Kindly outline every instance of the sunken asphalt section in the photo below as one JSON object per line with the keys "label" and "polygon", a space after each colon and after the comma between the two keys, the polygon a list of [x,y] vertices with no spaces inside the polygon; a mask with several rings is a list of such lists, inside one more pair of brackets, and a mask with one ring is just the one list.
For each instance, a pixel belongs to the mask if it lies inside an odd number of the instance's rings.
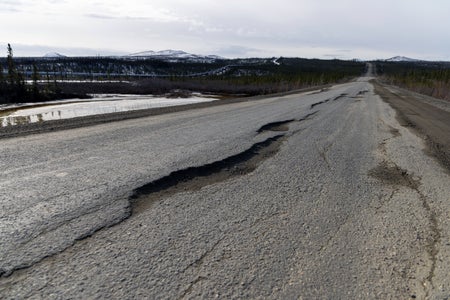
{"label": "sunken asphalt section", "polygon": [[378,94],[389,100],[388,92],[363,79],[322,90],[202,108],[54,132],[2,139],[0,145],[0,156],[3,169],[0,185],[1,214],[0,219],[0,294],[1,298],[171,298],[331,298],[335,299],[364,298],[402,299],[415,298],[443,299],[449,296],[450,226],[450,178],[443,162],[424,139],[426,128],[417,134],[396,119],[396,113]]}

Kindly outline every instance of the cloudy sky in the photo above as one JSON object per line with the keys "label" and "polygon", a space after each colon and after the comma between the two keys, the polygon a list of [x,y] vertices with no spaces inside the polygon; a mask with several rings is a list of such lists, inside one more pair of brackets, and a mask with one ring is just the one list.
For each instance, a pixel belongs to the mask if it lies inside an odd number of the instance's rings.
{"label": "cloudy sky", "polygon": [[16,56],[41,56],[49,52],[59,52],[66,55],[100,55],[125,54],[149,50],[176,49],[198,54],[214,54],[226,57],[257,57],[290,56],[314,58],[370,59],[390,57],[400,55],[423,59],[450,60],[450,1],[446,0],[240,0],[36,0],[0,0],[0,47],[4,47],[6,56],[6,44],[11,42]]}

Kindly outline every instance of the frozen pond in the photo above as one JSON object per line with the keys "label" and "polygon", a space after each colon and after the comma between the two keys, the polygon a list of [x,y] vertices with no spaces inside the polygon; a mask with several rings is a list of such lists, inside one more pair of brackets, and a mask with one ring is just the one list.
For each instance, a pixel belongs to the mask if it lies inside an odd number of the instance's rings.
{"label": "frozen pond", "polygon": [[[192,97],[184,98],[175,98],[155,97],[147,95],[115,95],[94,95],[94,98],[85,100],[77,99],[58,101],[48,103],[32,104],[25,106],[6,106],[0,107],[0,123],[2,127],[27,123],[42,122],[50,120],[65,119],[85,116],[145,109],[191,104],[217,100],[219,99],[194,93]],[[8,108],[8,113],[5,112]]]}

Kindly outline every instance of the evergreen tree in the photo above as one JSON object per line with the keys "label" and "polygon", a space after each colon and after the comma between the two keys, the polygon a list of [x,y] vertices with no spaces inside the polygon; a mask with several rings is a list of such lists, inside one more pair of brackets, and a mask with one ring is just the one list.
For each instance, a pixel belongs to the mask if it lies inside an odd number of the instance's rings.
{"label": "evergreen tree", "polygon": [[0,104],[8,102],[7,101],[7,97],[8,93],[7,86],[5,80],[5,78],[3,72],[3,66],[0,62]]}
{"label": "evergreen tree", "polygon": [[13,58],[13,51],[11,46],[8,42],[7,51],[7,57],[8,77],[8,82],[12,87],[16,82],[17,84],[17,70],[16,70]]}
{"label": "evergreen tree", "polygon": [[15,102],[22,102],[27,101],[27,100],[29,97],[29,95],[26,87],[25,80],[23,73],[19,72],[18,71],[16,77],[17,77],[15,86],[14,86],[16,98]]}
{"label": "evergreen tree", "polygon": [[3,72],[3,66],[0,62],[0,89],[2,94],[4,92],[5,84],[5,80]]}
{"label": "evergreen tree", "polygon": [[38,71],[36,64],[33,64],[32,83],[32,92],[34,100],[36,100],[36,101],[40,98],[38,82],[39,78],[39,74]]}
{"label": "evergreen tree", "polygon": [[25,80],[25,73],[19,71],[15,65],[13,57],[13,52],[12,48],[10,44],[8,44],[7,51],[7,57],[6,61],[8,70],[6,78],[3,75],[3,70],[1,65],[0,68],[0,88],[1,92],[0,97],[0,103],[18,103],[28,101],[36,101],[40,99],[40,94],[37,81],[38,79],[38,72],[36,66],[33,66],[33,84],[31,87],[27,87]]}

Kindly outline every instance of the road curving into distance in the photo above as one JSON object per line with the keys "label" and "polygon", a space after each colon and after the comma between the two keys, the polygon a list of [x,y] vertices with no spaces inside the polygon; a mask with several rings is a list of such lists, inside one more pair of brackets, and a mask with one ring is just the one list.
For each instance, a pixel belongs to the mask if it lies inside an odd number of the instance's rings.
{"label": "road curving into distance", "polygon": [[[428,120],[413,127],[415,113],[395,114],[413,106],[413,102],[395,103],[395,96],[425,103],[418,95],[371,82],[367,76],[356,81],[318,90],[174,112],[82,127],[0,139],[0,160],[2,164],[0,232],[0,296],[5,299],[38,298],[316,298],[421,298],[440,299],[450,296],[449,264],[450,258],[450,193],[447,143],[442,133],[450,118],[442,117],[442,126]],[[427,99],[433,113],[440,106]],[[450,112],[440,109],[439,116]],[[427,114],[424,108],[416,114]]]}

